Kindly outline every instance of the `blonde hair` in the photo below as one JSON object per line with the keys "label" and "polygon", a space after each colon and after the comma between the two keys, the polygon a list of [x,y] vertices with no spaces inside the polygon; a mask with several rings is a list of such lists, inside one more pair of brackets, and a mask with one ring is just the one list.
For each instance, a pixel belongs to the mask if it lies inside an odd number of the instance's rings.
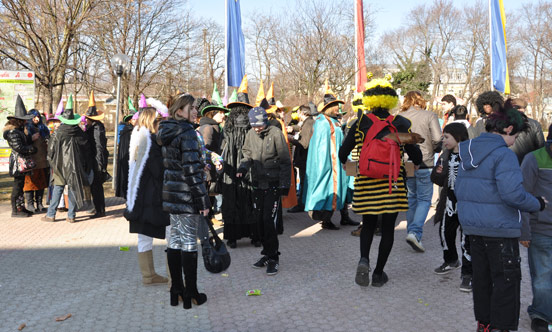
{"label": "blonde hair", "polygon": [[147,129],[153,134],[157,132],[157,126],[155,122],[156,121],[157,113],[156,109],[152,107],[148,107],[146,108],[141,108],[139,116],[137,122],[137,128],[145,127]]}
{"label": "blonde hair", "polygon": [[418,91],[410,91],[405,95],[404,100],[401,106],[401,111],[405,111],[409,109],[409,108],[413,106],[417,106],[422,109],[426,109],[427,102],[422,96],[422,94]]}

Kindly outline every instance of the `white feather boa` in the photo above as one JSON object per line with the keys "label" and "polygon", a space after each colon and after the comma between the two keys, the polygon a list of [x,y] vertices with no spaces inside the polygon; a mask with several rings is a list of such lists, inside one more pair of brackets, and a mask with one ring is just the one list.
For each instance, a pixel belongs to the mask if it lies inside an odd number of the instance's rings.
{"label": "white feather boa", "polygon": [[133,210],[138,191],[143,170],[148,159],[151,146],[151,134],[148,129],[144,127],[138,128],[135,127],[131,135],[129,151],[129,165],[127,197],[127,208],[130,212]]}

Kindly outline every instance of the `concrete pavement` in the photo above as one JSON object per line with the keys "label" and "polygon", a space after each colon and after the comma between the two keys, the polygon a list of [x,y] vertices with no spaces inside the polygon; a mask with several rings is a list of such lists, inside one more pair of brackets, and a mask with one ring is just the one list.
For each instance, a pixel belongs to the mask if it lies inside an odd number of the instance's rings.
{"label": "concrete pavement", "polygon": [[[40,222],[41,215],[23,219],[11,219],[9,206],[2,204],[0,212],[0,331],[16,331],[21,324],[26,324],[24,331],[406,331],[476,331],[471,294],[459,292],[460,269],[442,277],[434,274],[433,269],[443,263],[437,228],[430,219],[425,225],[423,242],[426,253],[415,253],[405,241],[405,215],[400,213],[395,234],[395,243],[385,270],[391,280],[382,288],[360,287],[353,282],[359,257],[359,238],[349,234],[356,227],[344,227],[337,231],[323,230],[304,213],[284,215],[285,232],[280,237],[280,272],[275,276],[267,276],[264,271],[250,268],[260,256],[260,248],[255,248],[245,239],[238,242],[238,249],[229,249],[233,260],[230,268],[222,274],[212,274],[204,270],[200,256],[198,272],[198,288],[208,296],[207,304],[187,310],[170,306],[167,286],[143,286],[137,260],[136,235],[128,233],[128,223],[122,216],[124,205],[120,199],[109,198],[106,218],[88,220],[82,211],[77,214],[77,223],[70,224],[65,221],[65,213],[58,213],[56,223]],[[530,331],[530,322],[526,309],[532,298],[526,248],[522,248],[522,285],[520,331]],[[166,276],[164,241],[154,240],[154,258],[157,272]],[[376,260],[379,237],[375,237],[371,252],[372,269]],[[246,296],[246,290],[261,289],[262,296]],[[55,318],[70,313],[72,317],[57,323]],[[130,246],[130,251],[120,251],[119,246]],[[339,224],[338,213],[333,222]],[[352,214],[353,219],[360,220],[359,216]]]}

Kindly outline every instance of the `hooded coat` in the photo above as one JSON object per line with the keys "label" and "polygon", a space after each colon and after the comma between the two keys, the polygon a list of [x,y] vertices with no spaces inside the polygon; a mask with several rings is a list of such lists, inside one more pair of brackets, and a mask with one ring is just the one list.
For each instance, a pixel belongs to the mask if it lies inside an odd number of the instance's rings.
{"label": "hooded coat", "polygon": [[164,168],[162,197],[163,201],[163,210],[171,214],[199,214],[199,210],[206,210],[210,208],[210,202],[204,179],[204,166],[201,149],[196,133],[192,124],[187,121],[178,121],[174,119],[169,119],[160,123],[157,138],[157,142],[162,148],[163,164]]}
{"label": "hooded coat", "polygon": [[472,235],[503,238],[519,238],[521,234],[521,212],[537,212],[541,207],[538,199],[526,192],[523,186],[523,177],[515,153],[510,150],[501,136],[494,133],[482,133],[478,138],[461,142],[459,146],[459,153],[461,160],[455,185],[455,190],[459,220],[465,235]]}
{"label": "hooded coat", "polygon": [[127,207],[123,215],[129,222],[130,233],[138,233],[152,237],[161,239],[165,239],[165,227],[170,224],[169,214],[162,209],[163,177],[164,169],[161,148],[156,141],[156,136],[150,133],[146,127],[133,129],[129,144],[128,169],[128,178]]}
{"label": "hooded coat", "polygon": [[84,207],[84,189],[89,185],[87,176],[91,169],[92,160],[87,137],[78,125],[69,125],[62,123],[54,133],[49,141],[48,148],[48,160],[53,173],[53,184],[61,186],[68,185],[75,195],[76,205],[77,210]]}

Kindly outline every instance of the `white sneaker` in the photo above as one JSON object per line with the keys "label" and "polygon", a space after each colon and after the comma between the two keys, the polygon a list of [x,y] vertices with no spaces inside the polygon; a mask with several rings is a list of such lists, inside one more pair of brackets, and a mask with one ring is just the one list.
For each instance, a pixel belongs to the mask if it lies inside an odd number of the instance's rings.
{"label": "white sneaker", "polygon": [[418,240],[414,234],[410,233],[409,233],[406,238],[406,241],[415,251],[420,252],[425,252],[425,248],[422,245],[421,241],[418,241]]}

